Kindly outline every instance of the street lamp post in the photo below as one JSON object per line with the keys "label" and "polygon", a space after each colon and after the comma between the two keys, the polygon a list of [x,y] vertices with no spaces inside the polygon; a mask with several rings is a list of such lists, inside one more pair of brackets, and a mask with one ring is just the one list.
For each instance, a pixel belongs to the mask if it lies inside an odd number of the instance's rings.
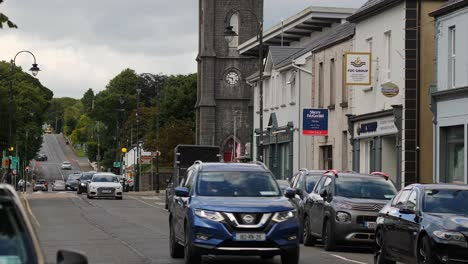
{"label": "street lamp post", "polygon": [[[18,52],[10,62],[11,64],[11,75],[9,91],[9,124],[8,147],[13,150],[13,131],[14,111],[14,107],[13,84],[14,80],[16,63],[16,59],[19,54],[25,53],[29,53],[33,58],[34,62],[31,67],[30,70],[33,76],[36,76],[39,72],[40,70],[37,63],[36,64],[36,59],[33,53],[29,51],[25,50]],[[17,185],[16,176],[15,178],[15,183],[14,185],[17,189]],[[8,173],[11,173],[11,165],[9,169]]]}
{"label": "street lamp post", "polygon": [[141,89],[137,87],[136,92],[137,90],[137,98],[136,117],[136,121],[137,125],[136,130],[137,151],[136,155],[135,174],[135,191],[139,192],[140,190],[140,173],[141,173],[139,169],[140,149],[139,132],[139,105]]}
{"label": "street lamp post", "polygon": [[[258,60],[259,76],[259,101],[260,99],[259,106],[259,111],[260,119],[259,117],[260,125],[260,131],[258,148],[257,155],[257,160],[263,162],[263,101],[263,59],[264,61],[263,54],[263,21],[259,19],[259,18],[253,11],[249,10],[238,10],[234,9],[230,12],[235,13],[239,13],[242,11],[248,12],[254,16],[257,21],[257,38],[259,42],[259,56]],[[238,34],[233,30],[233,26],[228,25],[227,19],[225,22],[227,26],[226,27],[224,33],[225,39],[229,44]]]}

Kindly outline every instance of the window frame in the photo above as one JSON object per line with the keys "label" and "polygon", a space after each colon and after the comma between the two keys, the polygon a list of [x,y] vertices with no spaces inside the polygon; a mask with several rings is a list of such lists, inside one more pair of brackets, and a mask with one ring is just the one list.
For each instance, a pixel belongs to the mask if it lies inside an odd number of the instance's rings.
{"label": "window frame", "polygon": [[450,77],[449,83],[449,87],[452,88],[456,88],[456,26],[451,26],[448,28],[449,32],[449,79]]}
{"label": "window frame", "polygon": [[392,34],[390,29],[389,31],[388,31],[384,33],[385,43],[385,68],[384,75],[385,73],[385,78],[389,83],[391,79],[391,61],[392,63],[391,56],[391,50],[392,46],[391,44],[391,40]]}
{"label": "window frame", "polygon": [[336,102],[336,62],[335,58],[331,58],[330,60],[329,71],[330,69],[329,76],[330,93],[329,104],[331,106],[335,106]]}

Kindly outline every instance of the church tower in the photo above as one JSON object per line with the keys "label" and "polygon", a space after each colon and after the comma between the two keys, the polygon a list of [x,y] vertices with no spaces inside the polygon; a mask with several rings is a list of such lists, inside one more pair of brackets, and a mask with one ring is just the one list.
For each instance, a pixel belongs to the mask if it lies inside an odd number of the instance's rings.
{"label": "church tower", "polygon": [[[199,51],[197,59],[198,65],[198,78],[196,112],[196,142],[200,145],[216,145],[221,147],[221,155],[226,162],[235,160],[235,157],[243,155],[246,151],[250,153],[250,149],[246,149],[246,144],[252,142],[253,106],[253,88],[245,81],[247,77],[258,71],[258,58],[240,55],[237,50],[238,45],[257,36],[258,19],[263,22],[263,0],[199,0]],[[225,26],[232,26],[238,36],[227,42],[224,36]]]}

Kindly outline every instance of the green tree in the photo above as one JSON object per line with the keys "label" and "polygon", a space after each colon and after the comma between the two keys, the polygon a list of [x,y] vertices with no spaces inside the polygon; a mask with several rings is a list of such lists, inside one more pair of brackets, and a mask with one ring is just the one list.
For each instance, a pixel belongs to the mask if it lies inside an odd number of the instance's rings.
{"label": "green tree", "polygon": [[195,113],[194,109],[196,101],[197,78],[196,74],[192,74],[188,75],[182,75],[170,76],[167,80],[163,89],[163,95],[161,105],[161,122],[162,124],[173,119],[190,121],[194,122],[195,118]]}
{"label": "green tree", "polygon": [[90,113],[92,110],[94,102],[94,96],[95,98],[94,92],[90,87],[85,93],[82,98],[81,100],[84,110],[85,113]]}
{"label": "green tree", "polygon": [[[9,28],[17,28],[17,25],[10,20],[6,15],[0,12],[0,29],[2,29],[4,24],[6,23]],[[4,3],[3,2],[3,0],[0,0],[0,4]]]}

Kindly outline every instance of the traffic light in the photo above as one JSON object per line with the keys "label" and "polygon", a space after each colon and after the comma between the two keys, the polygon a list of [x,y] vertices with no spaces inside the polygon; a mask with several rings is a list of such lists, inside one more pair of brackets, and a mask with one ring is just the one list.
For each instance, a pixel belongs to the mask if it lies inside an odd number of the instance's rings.
{"label": "traffic light", "polygon": [[14,146],[12,146],[7,149],[11,152],[15,151],[14,150]]}
{"label": "traffic light", "polygon": [[10,159],[6,158],[4,159],[3,160],[2,167],[5,168],[9,168],[10,164]]}

